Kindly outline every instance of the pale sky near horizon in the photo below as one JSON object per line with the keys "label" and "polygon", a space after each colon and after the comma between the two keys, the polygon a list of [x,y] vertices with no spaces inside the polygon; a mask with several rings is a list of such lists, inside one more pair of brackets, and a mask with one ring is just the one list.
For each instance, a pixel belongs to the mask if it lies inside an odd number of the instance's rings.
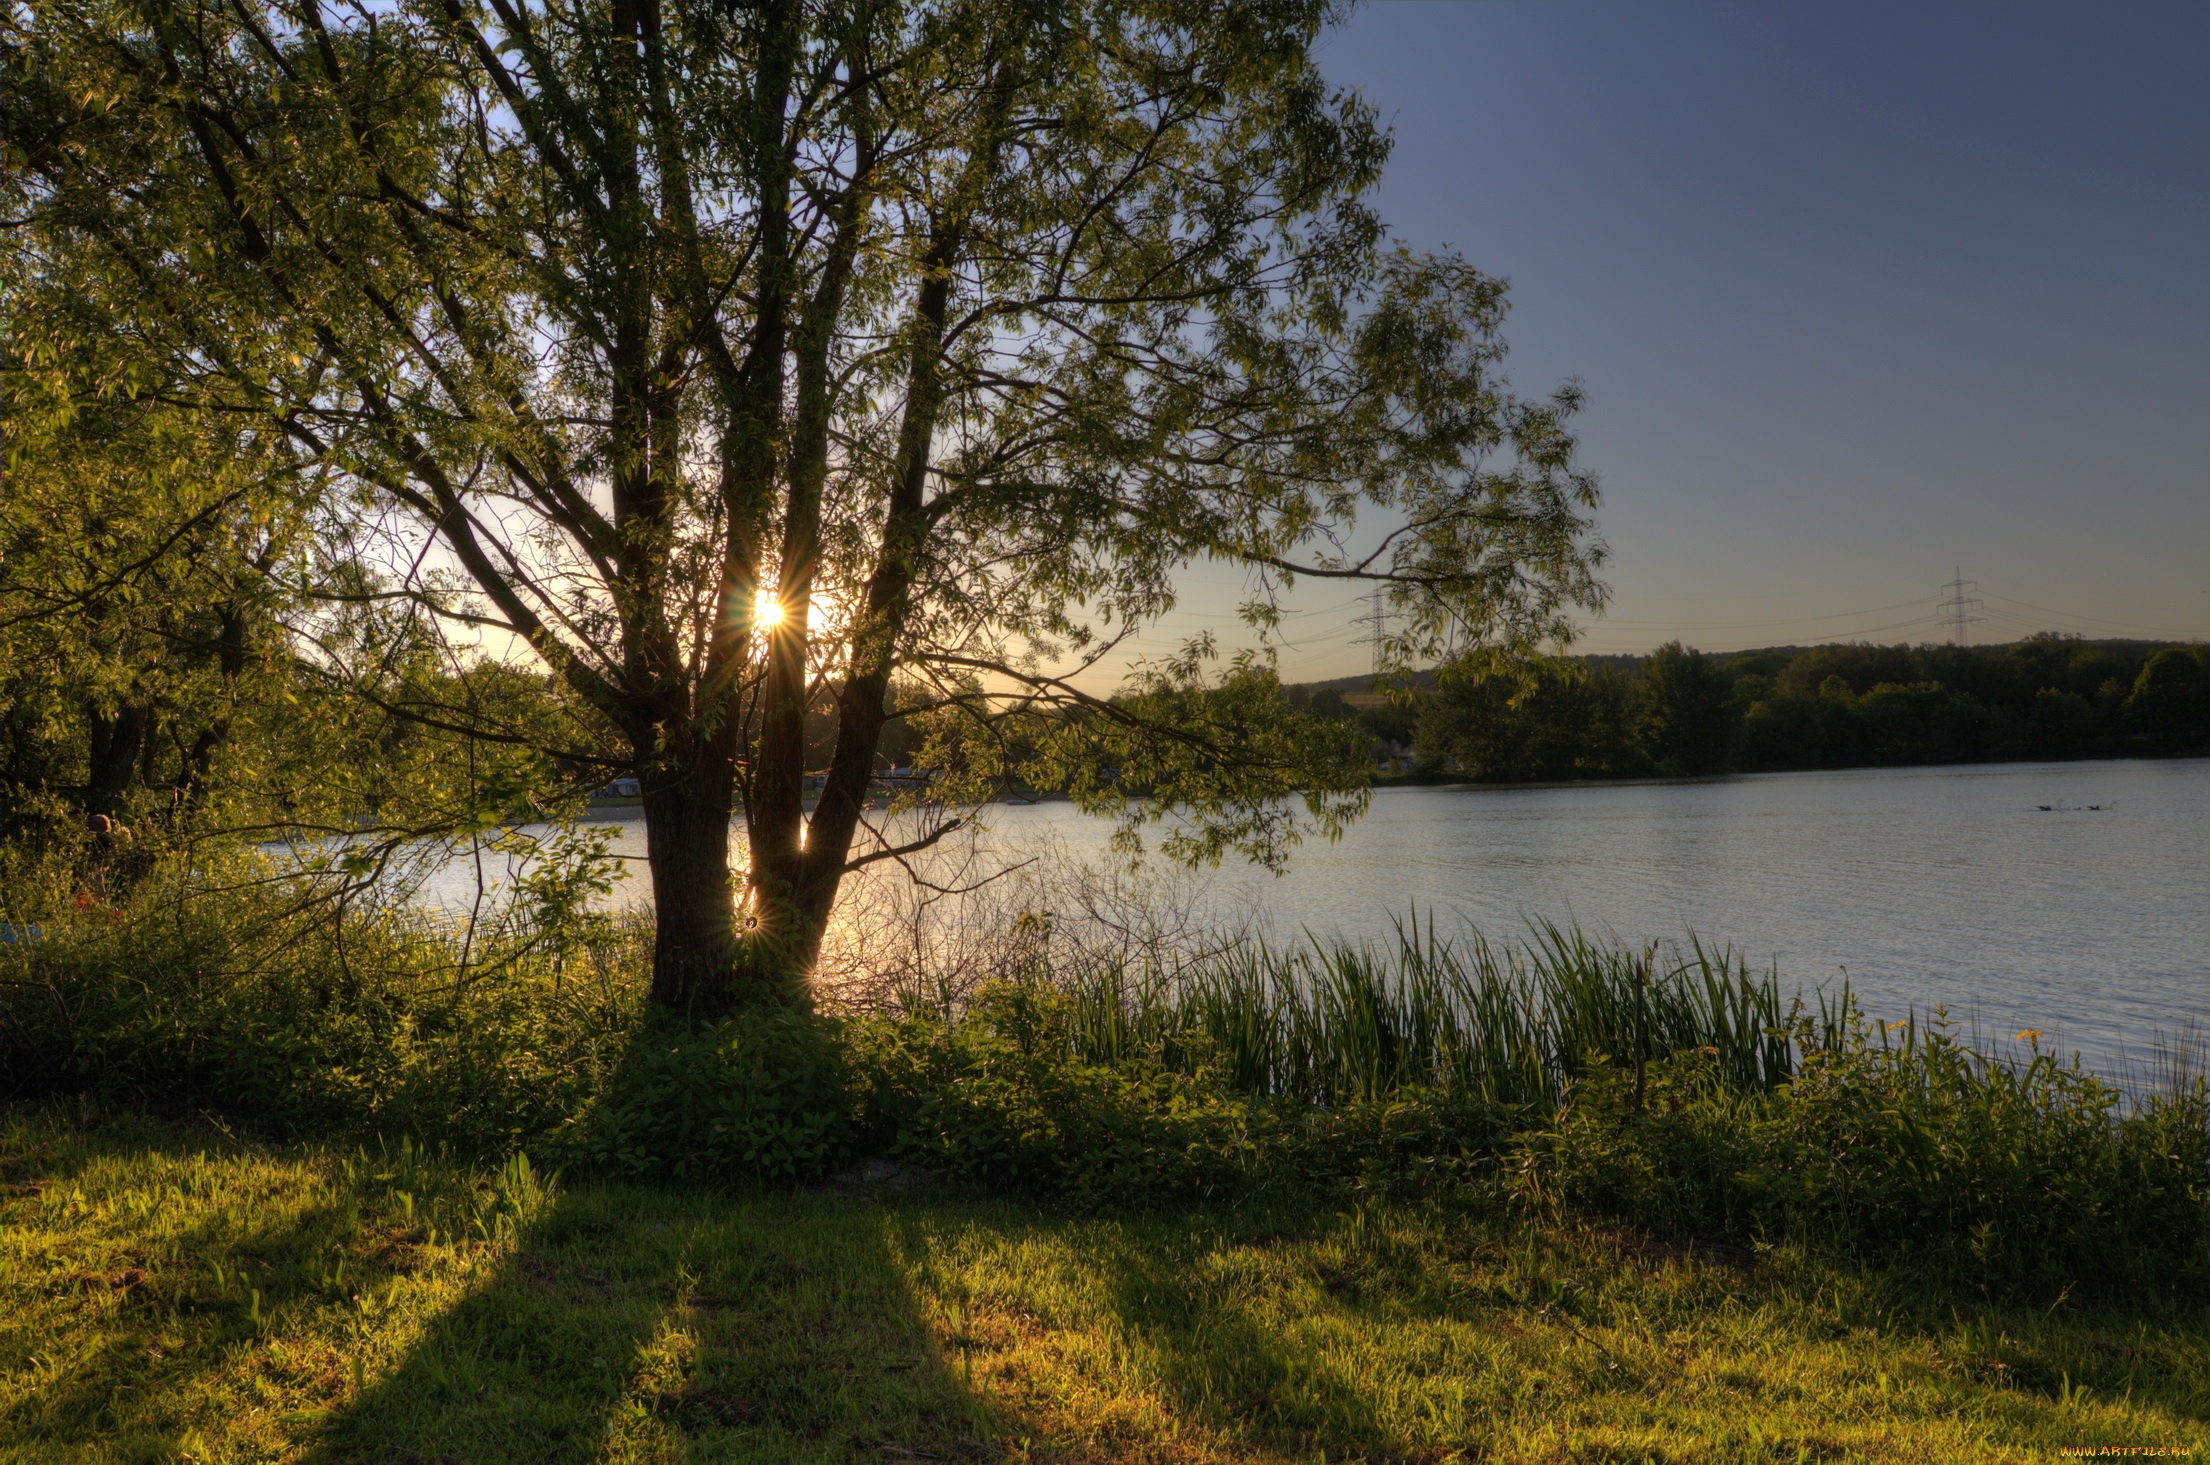
{"label": "pale sky near horizon", "polygon": [[[2210,5],[2188,4],[1876,3],[1825,6],[1634,0],[1398,1],[1363,8],[1319,47],[1325,74],[1371,99],[1397,140],[1379,207],[1414,247],[1451,246],[1512,285],[1508,374],[1528,394],[1578,376],[1589,396],[1579,427],[1584,461],[1601,476],[1614,601],[1574,650],[1640,652],[1674,638],[1715,651],[1789,642],[1946,640],[1935,606],[1957,566],[1985,601],[1971,639],[2002,642],[2042,629],[2102,636],[2201,638],[2210,630],[2210,138]],[[1293,682],[1365,670],[1354,591],[1305,581],[1296,592],[1280,669]],[[1231,647],[1249,639],[1231,613],[1246,591],[1238,570],[1192,572],[1182,608],[1139,640],[1153,656],[1208,628]]]}

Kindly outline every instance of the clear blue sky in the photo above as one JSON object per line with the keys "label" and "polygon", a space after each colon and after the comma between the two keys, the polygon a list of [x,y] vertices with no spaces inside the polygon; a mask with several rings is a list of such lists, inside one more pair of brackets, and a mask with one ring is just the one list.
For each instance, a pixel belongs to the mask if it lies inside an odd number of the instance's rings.
{"label": "clear blue sky", "polygon": [[[1675,637],[1713,651],[1792,641],[1938,639],[1933,606],[1958,564],[1987,600],[1975,640],[2008,640],[2032,631],[2203,638],[2210,624],[2210,4],[1862,3],[1820,5],[1619,0],[1370,5],[1321,43],[1325,72],[1376,103],[1397,144],[1379,204],[1399,235],[1416,246],[1450,245],[1512,284],[1510,375],[1526,391],[1578,376],[1587,386],[1583,456],[1602,478],[1616,600],[1578,649],[1637,652]],[[1294,681],[1361,671],[1366,659],[1340,586],[1300,586],[1282,671]],[[1238,574],[1193,574],[1184,609],[1144,639],[1155,652],[1200,627],[1234,635]]]}

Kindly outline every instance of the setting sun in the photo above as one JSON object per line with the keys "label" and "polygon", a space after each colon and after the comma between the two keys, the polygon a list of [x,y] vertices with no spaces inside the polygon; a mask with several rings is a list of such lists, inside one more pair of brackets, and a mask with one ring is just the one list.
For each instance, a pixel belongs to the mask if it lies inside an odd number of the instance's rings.
{"label": "setting sun", "polygon": [[774,628],[784,620],[784,607],[773,590],[762,589],[756,592],[753,613],[753,624],[756,629],[765,630]]}

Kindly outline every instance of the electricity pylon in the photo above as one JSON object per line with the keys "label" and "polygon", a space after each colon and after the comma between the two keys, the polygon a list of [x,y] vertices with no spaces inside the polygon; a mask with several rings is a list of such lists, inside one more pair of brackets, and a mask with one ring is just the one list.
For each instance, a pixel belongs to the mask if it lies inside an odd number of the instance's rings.
{"label": "electricity pylon", "polygon": [[1950,592],[1950,597],[1940,603],[1939,609],[1949,620],[1952,643],[1961,646],[1967,644],[1969,624],[1985,622],[1987,617],[1968,613],[1974,608],[1984,605],[1984,601],[1977,597],[1968,597],[1964,591],[1976,588],[1977,583],[1963,580],[1960,565],[1956,572],[1957,578],[1941,587]]}

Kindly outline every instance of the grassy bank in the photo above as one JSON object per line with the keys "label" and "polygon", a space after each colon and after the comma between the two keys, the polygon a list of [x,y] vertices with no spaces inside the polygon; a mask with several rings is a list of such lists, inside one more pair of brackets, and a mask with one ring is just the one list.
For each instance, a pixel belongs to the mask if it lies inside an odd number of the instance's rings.
{"label": "grassy bank", "polygon": [[0,946],[0,1031],[9,1101],[0,1172],[0,1461],[1261,1460],[2019,1460],[2073,1447],[2199,1445],[2210,1409],[2210,1346],[2202,1329],[2207,1090],[2196,1072],[2129,1096],[2042,1052],[1976,1053],[1938,1026],[1867,1024],[1842,1002],[1807,1008],[1724,952],[1612,947],[1549,929],[1508,944],[1408,930],[1393,949],[1211,947],[1169,966],[1085,961],[1025,920],[963,991],[912,981],[830,1014],[747,1014],[701,1032],[667,1026],[646,1010],[639,933],[593,916],[507,930],[489,961],[431,922],[247,872],[228,882],[148,882],[125,908],[41,913],[42,939]]}
{"label": "grassy bank", "polygon": [[2201,1295],[2210,1090],[2197,1072],[2131,1098],[2052,1054],[1975,1052],[1939,1026],[1867,1024],[1843,1004],[1805,1011],[1767,974],[1706,948],[1630,950],[1550,929],[1509,945],[1407,930],[1395,948],[1273,950],[1250,942],[1199,952],[1175,968],[1067,963],[1032,929],[1007,944],[996,978],[962,995],[906,989],[863,1011],[740,1016],[704,1032],[667,1028],[647,1010],[637,934],[601,920],[513,935],[499,962],[469,964],[449,933],[403,913],[317,903],[297,886],[268,879],[222,887],[148,884],[131,906],[47,923],[44,940],[0,946],[0,1031],[12,1099],[87,1097],[114,1108],[216,1116],[270,1138],[366,1144],[408,1141],[491,1163],[516,1154],[577,1179],[730,1186],[809,1183],[870,1155],[914,1163],[981,1191],[1109,1214],[1188,1205],[1450,1203],[1547,1225],[1590,1223],[1879,1259],[1951,1285],[2028,1300]]}
{"label": "grassy bank", "polygon": [[1813,1248],[1665,1245],[1616,1226],[1516,1218],[1436,1200],[1257,1204],[1091,1215],[954,1191],[901,1189],[909,1171],[746,1195],[664,1186],[562,1183],[521,1167],[456,1165],[409,1148],[255,1144],[208,1125],[18,1107],[0,1133],[0,1461],[1069,1461],[2035,1460],[2090,1446],[2201,1449],[2210,1412],[2210,1345],[2193,1311],[2155,1307],[2008,1306],[1872,1260],[1844,1264]]}

